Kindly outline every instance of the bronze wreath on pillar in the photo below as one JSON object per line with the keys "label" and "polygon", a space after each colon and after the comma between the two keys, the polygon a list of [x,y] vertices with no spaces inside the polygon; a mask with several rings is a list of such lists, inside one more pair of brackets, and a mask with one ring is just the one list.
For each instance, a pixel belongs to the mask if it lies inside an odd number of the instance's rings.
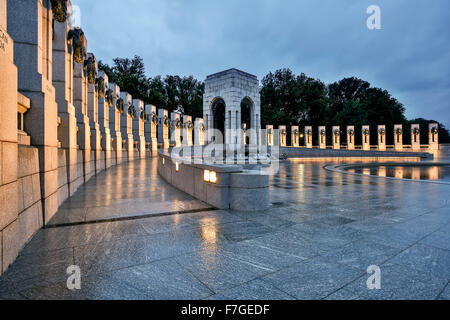
{"label": "bronze wreath on pillar", "polygon": [[326,132],[325,129],[323,129],[320,131],[320,135],[323,137],[326,136]]}
{"label": "bronze wreath on pillar", "polygon": [[122,98],[118,98],[116,102],[116,108],[120,113],[121,114],[125,113],[124,112],[124,100]]}
{"label": "bronze wreath on pillar", "polygon": [[338,129],[337,128],[334,132],[335,137],[339,137],[341,135],[341,131]]}
{"label": "bronze wreath on pillar", "polygon": [[382,136],[385,136],[386,133],[384,128],[380,128],[379,130],[379,134]]}
{"label": "bronze wreath on pillar", "polygon": [[157,125],[159,120],[159,118],[154,111],[153,113],[152,111],[152,117],[151,115],[152,119],[152,123],[155,125]]}
{"label": "bronze wreath on pillar", "polygon": [[176,129],[180,129],[182,127],[182,123],[180,119],[178,117],[175,121],[174,125]]}
{"label": "bronze wreath on pillar", "polygon": [[348,131],[348,135],[351,137],[353,137],[355,133],[353,129],[349,129]]}
{"label": "bronze wreath on pillar", "polygon": [[114,95],[113,90],[109,89],[107,89],[105,95],[105,99],[109,107],[111,107],[113,105]]}
{"label": "bronze wreath on pillar", "polygon": [[438,127],[434,127],[431,129],[431,133],[434,135],[436,135],[440,132],[439,131]]}
{"label": "bronze wreath on pillar", "polygon": [[287,134],[287,133],[286,129],[282,129],[284,130],[281,130],[281,134],[282,136],[286,136]]}
{"label": "bronze wreath on pillar", "polygon": [[73,57],[75,62],[79,64],[83,64],[86,56],[85,37],[84,33],[81,28],[74,28],[69,31],[68,36],[68,41],[70,41],[72,49],[70,53],[74,52],[73,53]]}
{"label": "bronze wreath on pillar", "polygon": [[66,22],[66,21],[69,16],[67,8],[67,0],[51,0],[52,11],[54,16],[54,19],[58,22],[62,23]]}
{"label": "bronze wreath on pillar", "polygon": [[273,129],[268,129],[268,134],[271,135],[273,134]]}
{"label": "bronze wreath on pillar", "polygon": [[202,123],[200,127],[200,130],[203,132],[207,131],[206,130],[206,128],[204,124]]}
{"label": "bronze wreath on pillar", "polygon": [[162,124],[167,127],[169,127],[171,123],[171,122],[167,115],[166,116],[165,114],[164,119]]}
{"label": "bronze wreath on pillar", "polygon": [[312,136],[312,130],[308,129],[306,133],[307,136],[310,137]]}
{"label": "bronze wreath on pillar", "polygon": [[413,129],[413,135],[417,136],[420,135],[420,129],[416,127],[416,128]]}
{"label": "bronze wreath on pillar", "polygon": [[294,136],[298,137],[300,134],[299,135],[299,130],[295,129],[297,130],[294,130],[293,134],[294,132]]}
{"label": "bronze wreath on pillar", "polygon": [[370,133],[369,129],[364,129],[363,134],[363,135],[367,137],[368,135],[369,137]]}
{"label": "bronze wreath on pillar", "polygon": [[143,111],[141,111],[140,116],[141,120],[145,121],[143,122],[148,122],[149,120],[149,116],[147,112]]}
{"label": "bronze wreath on pillar", "polygon": [[185,128],[189,129],[193,129],[194,128],[194,124],[193,122],[189,120],[185,125]]}
{"label": "bronze wreath on pillar", "polygon": [[136,119],[137,115],[137,113],[135,108],[130,102],[128,109],[128,114],[133,118],[131,119]]}
{"label": "bronze wreath on pillar", "polygon": [[84,61],[84,67],[86,71],[87,80],[90,85],[95,84],[95,80],[96,82],[98,72],[97,67],[96,59],[93,57],[89,57],[88,59]]}
{"label": "bronze wreath on pillar", "polygon": [[105,82],[104,78],[100,77],[96,79],[96,87],[98,91],[98,97],[101,99],[105,97]]}

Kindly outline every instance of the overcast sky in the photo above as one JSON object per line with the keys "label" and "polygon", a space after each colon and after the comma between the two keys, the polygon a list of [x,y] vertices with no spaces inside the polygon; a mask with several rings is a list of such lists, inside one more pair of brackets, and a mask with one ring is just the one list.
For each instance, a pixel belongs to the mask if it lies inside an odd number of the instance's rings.
{"label": "overcast sky", "polygon": [[[301,72],[329,83],[351,76],[356,76],[368,81],[374,86],[386,89],[406,106],[408,118],[423,117],[438,120],[450,127],[450,44],[449,40],[450,20],[450,1],[444,0],[245,0],[72,0],[81,10],[81,25],[88,39],[88,51],[93,52],[98,59],[110,63],[114,57],[131,57],[137,54],[144,58],[148,76],[172,74],[191,75],[203,81],[207,75],[234,67],[256,75],[260,79],[269,72],[281,68],[291,68],[297,75]],[[380,5],[382,29],[369,31],[366,25],[368,5]]]}

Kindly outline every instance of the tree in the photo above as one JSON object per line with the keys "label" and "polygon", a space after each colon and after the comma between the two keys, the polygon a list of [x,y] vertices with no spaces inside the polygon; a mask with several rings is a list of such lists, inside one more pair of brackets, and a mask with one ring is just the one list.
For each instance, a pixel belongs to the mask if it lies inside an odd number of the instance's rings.
{"label": "tree", "polygon": [[326,85],[319,80],[308,77],[304,74],[297,76],[289,69],[281,69],[267,75],[263,78],[262,83],[261,95],[262,121],[263,125],[271,124],[276,125],[290,125],[309,122],[315,123],[328,116],[328,102]]}
{"label": "tree", "polygon": [[184,77],[167,75],[163,80],[161,76],[157,76],[153,78],[147,77],[143,59],[136,55],[133,59],[123,58],[117,58],[113,59],[114,63],[112,67],[99,61],[99,69],[104,71],[108,76],[111,82],[116,83],[121,89],[121,91],[127,92],[137,99],[141,99],[147,104],[152,104],[160,108],[166,109],[170,112],[176,111],[196,117],[202,117],[203,112],[202,109],[203,102],[204,84],[193,77],[194,76]]}
{"label": "tree", "polygon": [[117,84],[123,92],[127,92],[132,95],[136,99],[140,99],[144,101],[148,101],[149,95],[150,79],[146,77],[144,63],[142,58],[136,55],[133,59],[123,58],[117,58],[113,59],[114,65],[111,67],[102,63],[99,63],[99,68],[107,74],[111,81]]}
{"label": "tree", "polygon": [[387,126],[387,139],[388,143],[393,143],[393,129],[395,124],[402,124],[406,122],[404,106],[390,95],[388,91],[378,88],[371,87],[370,83],[358,78],[353,77],[343,79],[328,86],[330,101],[330,108],[333,114],[331,125],[339,125],[344,128],[348,125],[355,125],[358,132],[361,125],[370,125],[372,133],[371,136],[372,143],[377,144],[377,129],[378,125],[383,124]]}

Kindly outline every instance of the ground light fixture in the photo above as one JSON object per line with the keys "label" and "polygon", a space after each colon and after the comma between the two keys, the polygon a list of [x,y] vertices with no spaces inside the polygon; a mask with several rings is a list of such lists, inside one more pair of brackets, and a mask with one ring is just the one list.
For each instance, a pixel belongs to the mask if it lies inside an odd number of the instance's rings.
{"label": "ground light fixture", "polygon": [[181,171],[180,170],[180,165],[177,161],[175,164],[176,173],[177,172]]}
{"label": "ground light fixture", "polygon": [[218,179],[216,171],[204,170],[204,181],[208,183],[216,184]]}

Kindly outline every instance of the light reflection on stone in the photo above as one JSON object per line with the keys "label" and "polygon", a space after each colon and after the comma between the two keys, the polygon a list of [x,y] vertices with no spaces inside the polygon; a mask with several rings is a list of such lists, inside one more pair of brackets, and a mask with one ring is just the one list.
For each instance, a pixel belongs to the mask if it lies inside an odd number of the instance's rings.
{"label": "light reflection on stone", "polygon": [[356,173],[365,175],[369,175],[383,177],[392,177],[400,179],[417,180],[428,180],[435,181],[440,180],[449,181],[450,177],[450,166],[397,166],[393,167],[381,166],[379,167],[371,167],[353,168],[348,170],[349,173]]}

